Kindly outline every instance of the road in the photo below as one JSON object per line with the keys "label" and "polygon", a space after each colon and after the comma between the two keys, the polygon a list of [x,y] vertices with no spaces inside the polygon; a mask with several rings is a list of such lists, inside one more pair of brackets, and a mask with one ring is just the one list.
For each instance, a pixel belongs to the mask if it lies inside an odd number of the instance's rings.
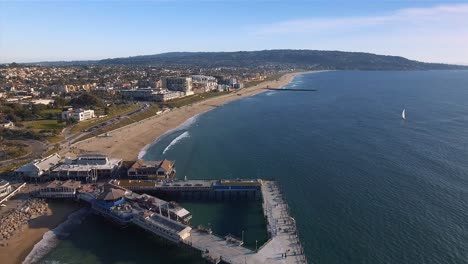
{"label": "road", "polygon": [[27,150],[29,153],[28,155],[15,159],[3,161],[0,161],[0,169],[5,166],[9,166],[15,164],[20,163],[31,160],[32,159],[38,158],[46,151],[48,147],[45,143],[35,140],[22,140],[20,141],[28,145]]}

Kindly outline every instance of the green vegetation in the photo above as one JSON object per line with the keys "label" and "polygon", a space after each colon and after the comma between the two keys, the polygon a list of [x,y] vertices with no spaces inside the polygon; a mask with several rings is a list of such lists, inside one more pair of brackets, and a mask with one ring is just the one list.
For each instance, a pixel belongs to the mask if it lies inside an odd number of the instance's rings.
{"label": "green vegetation", "polygon": [[28,161],[21,161],[23,162],[16,163],[12,163],[5,166],[0,167],[0,175],[2,174],[6,174],[11,172],[20,167],[28,163]]}
{"label": "green vegetation", "polygon": [[23,123],[24,126],[29,129],[46,130],[61,130],[66,127],[66,123],[58,121],[59,120],[49,120],[45,119],[47,120],[28,121]]}
{"label": "green vegetation", "polygon": [[53,136],[47,137],[47,141],[49,141],[51,143],[58,143],[65,139],[64,136],[60,135],[57,135]]}
{"label": "green vegetation", "polygon": [[20,130],[2,129],[0,129],[0,137],[2,137],[5,139],[30,139],[41,140],[45,138],[44,134],[36,131],[24,129]]}
{"label": "green vegetation", "polygon": [[110,125],[109,125],[97,130],[92,133],[87,134],[77,139],[76,142],[79,141],[83,140],[102,134],[130,124],[135,123],[150,117],[154,116],[160,109],[158,105],[156,104],[151,104],[149,108],[143,111],[130,116],[127,118],[123,118],[119,120],[120,121],[114,124]]}
{"label": "green vegetation", "polygon": [[245,84],[245,88],[247,88],[255,86],[263,82],[268,81],[273,81],[278,79],[284,74],[278,74],[269,76],[264,80],[259,80],[247,82]]}
{"label": "green vegetation", "polygon": [[[134,111],[138,110],[140,106],[137,104],[128,104],[124,105],[117,105],[106,108],[108,113],[107,116],[101,118],[97,118],[90,120],[83,121],[78,123],[72,127],[71,132],[73,134],[86,130],[98,124],[106,121],[116,117],[120,115],[125,115]],[[99,115],[99,111],[100,110],[96,111],[96,115]],[[103,113],[101,114],[104,114],[104,109],[100,109]]]}
{"label": "green vegetation", "polygon": [[423,70],[446,69],[468,69],[468,66],[452,65],[436,63],[425,63],[412,60],[397,56],[387,56],[368,53],[358,52],[326,51],[316,50],[285,50],[242,51],[234,52],[176,52],[124,58],[107,59],[96,62],[102,65],[110,64],[114,65],[118,64],[123,65],[164,65],[165,67],[172,65],[202,68],[225,67],[233,67],[258,68],[266,66],[270,67],[274,66],[282,68],[321,69],[350,70]]}
{"label": "green vegetation", "polygon": [[11,141],[1,140],[0,143],[0,161],[5,160],[7,160],[17,158],[23,156],[27,154],[27,150],[26,149],[27,145],[23,143],[16,141]]}
{"label": "green vegetation", "polygon": [[81,108],[79,107],[93,108],[98,107],[102,107],[105,105],[103,101],[103,100],[96,96],[89,93],[85,93],[81,95],[70,100],[70,104],[74,107]]}

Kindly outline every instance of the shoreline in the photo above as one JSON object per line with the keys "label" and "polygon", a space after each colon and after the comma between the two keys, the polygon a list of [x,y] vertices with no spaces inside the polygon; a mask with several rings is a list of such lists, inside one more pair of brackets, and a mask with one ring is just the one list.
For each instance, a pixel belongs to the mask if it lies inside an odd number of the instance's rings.
{"label": "shoreline", "polygon": [[117,157],[126,160],[134,160],[143,156],[148,148],[156,142],[163,136],[173,131],[191,119],[195,117],[227,103],[244,98],[259,94],[266,91],[265,88],[280,88],[290,83],[296,76],[305,74],[325,72],[323,71],[309,71],[305,72],[298,72],[286,73],[276,80],[263,82],[251,87],[242,89],[236,92],[211,98],[189,105],[174,109],[167,113],[159,116],[154,116],[131,125],[119,128],[109,132],[112,135],[108,137],[94,137],[73,144],[73,149],[60,153],[61,156],[68,157],[75,157],[79,154],[85,152],[95,152],[105,154],[111,157]]}
{"label": "shoreline", "polygon": [[80,209],[82,206],[76,203],[60,202],[48,202],[49,208],[46,214],[33,219],[21,230],[10,239],[8,241],[8,245],[4,247],[0,247],[0,259],[2,260],[2,264],[13,264],[22,263],[33,249],[35,245],[43,239],[45,233],[54,229],[66,220],[70,214]]}

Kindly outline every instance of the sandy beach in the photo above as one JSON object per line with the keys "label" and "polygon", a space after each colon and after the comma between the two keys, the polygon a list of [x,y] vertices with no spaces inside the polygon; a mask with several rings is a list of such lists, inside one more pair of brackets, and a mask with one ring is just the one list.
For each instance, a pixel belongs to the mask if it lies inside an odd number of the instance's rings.
{"label": "sandy beach", "polygon": [[28,226],[25,226],[23,230],[10,239],[8,241],[8,245],[4,247],[0,247],[0,263],[5,264],[14,264],[21,263],[29,253],[37,242],[41,240],[46,232],[53,229],[61,223],[73,212],[77,210],[81,207],[79,204],[72,202],[53,202],[49,204],[49,209],[46,215],[41,216],[34,219],[30,220]]}
{"label": "sandy beach", "polygon": [[285,74],[277,80],[263,82],[255,86],[243,89],[238,92],[212,98],[176,109],[162,115],[153,117],[128,126],[117,129],[111,132],[109,137],[94,137],[74,144],[72,152],[67,150],[60,153],[63,156],[73,157],[82,152],[96,152],[109,155],[110,157],[121,158],[124,160],[132,160],[137,158],[138,154],[144,147],[153,142],[168,131],[177,127],[193,116],[206,112],[212,109],[229,102],[258,94],[265,91],[265,88],[279,88],[287,84],[294,79],[295,76],[306,73],[306,72],[296,72]]}

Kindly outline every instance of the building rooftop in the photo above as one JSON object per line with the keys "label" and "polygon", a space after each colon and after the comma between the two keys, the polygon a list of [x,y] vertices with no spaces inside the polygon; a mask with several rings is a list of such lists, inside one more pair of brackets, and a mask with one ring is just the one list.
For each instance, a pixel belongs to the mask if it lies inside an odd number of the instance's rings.
{"label": "building rooftop", "polygon": [[5,187],[9,185],[9,182],[5,180],[0,180],[0,187]]}
{"label": "building rooftop", "polygon": [[104,188],[104,191],[99,194],[97,198],[97,199],[107,201],[114,201],[123,198],[125,195],[125,191],[120,189],[114,188],[107,188],[109,189]]}
{"label": "building rooftop", "polygon": [[81,187],[81,182],[72,180],[62,181],[60,181],[56,180],[51,182],[45,187],[50,188],[58,188],[62,187],[76,189],[80,187]]}
{"label": "building rooftop", "polygon": [[178,233],[189,227],[183,224],[167,218],[158,214],[148,211],[143,211],[145,212],[140,212],[139,215],[141,217],[147,221],[159,227],[174,233]]}
{"label": "building rooftop", "polygon": [[60,162],[61,158],[59,154],[55,153],[53,154],[40,160],[36,160],[21,167],[16,170],[16,171],[21,172],[25,172],[33,170],[38,169],[41,171],[47,171],[51,168],[55,166]]}

